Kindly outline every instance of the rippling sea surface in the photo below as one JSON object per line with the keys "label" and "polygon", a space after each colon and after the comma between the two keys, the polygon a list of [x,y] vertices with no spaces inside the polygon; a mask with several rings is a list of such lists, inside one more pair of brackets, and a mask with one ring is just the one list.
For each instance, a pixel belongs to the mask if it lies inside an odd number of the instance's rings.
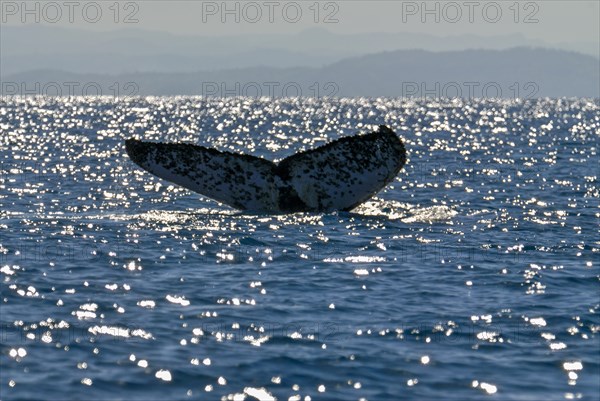
{"label": "rippling sea surface", "polygon": [[[211,99],[176,97],[118,100],[107,98],[5,99],[0,102],[0,363],[0,400],[184,400],[188,399],[261,400],[458,400],[598,400],[600,396],[600,191],[599,172],[600,106],[598,100],[573,99],[553,100],[414,101],[394,99]],[[410,160],[394,182],[370,201],[352,212],[275,215],[242,213],[161,180],[137,168],[125,154],[123,139],[135,136],[150,140],[183,141],[276,159],[323,144],[341,136],[370,131],[379,124],[388,124],[404,139]]]}

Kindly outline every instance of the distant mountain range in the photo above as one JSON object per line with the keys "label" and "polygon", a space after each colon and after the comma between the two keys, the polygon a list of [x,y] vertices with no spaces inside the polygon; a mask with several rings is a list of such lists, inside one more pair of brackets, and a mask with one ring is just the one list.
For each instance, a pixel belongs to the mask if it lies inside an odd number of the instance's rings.
{"label": "distant mountain range", "polygon": [[278,68],[307,67],[322,67],[348,58],[387,51],[419,49],[433,51],[454,51],[472,49],[507,49],[520,46],[552,48],[572,50],[600,58],[598,40],[584,39],[577,43],[552,44],[530,39],[520,34],[510,34],[494,36],[462,35],[451,35],[444,37],[419,33],[381,33],[337,34],[322,28],[314,28],[291,34],[263,34],[220,36],[176,35],[165,32],[145,30],[134,28],[103,32],[38,24],[16,26],[4,25],[1,29],[0,42],[1,46],[0,77],[36,69],[64,70],[76,73],[117,74],[144,72],[178,73],[266,66]]}
{"label": "distant mountain range", "polygon": [[323,66],[280,67],[274,66],[234,68],[213,71],[209,69],[179,72],[81,73],[73,70],[39,69],[5,75],[2,80],[2,94],[24,94],[38,90],[45,94],[64,94],[142,95],[287,96],[318,96],[461,97],[502,97],[506,98],[557,97],[589,97],[600,98],[600,61],[595,57],[574,52],[536,48],[519,47],[505,50],[462,50],[450,51],[396,50],[346,58]]}

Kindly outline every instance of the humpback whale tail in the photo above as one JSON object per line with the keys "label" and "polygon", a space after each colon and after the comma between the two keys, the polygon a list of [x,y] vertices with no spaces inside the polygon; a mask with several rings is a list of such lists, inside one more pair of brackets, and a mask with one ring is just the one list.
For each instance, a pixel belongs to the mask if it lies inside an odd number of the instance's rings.
{"label": "humpback whale tail", "polygon": [[156,143],[130,139],[126,140],[126,151],[132,161],[142,168],[159,177],[238,209],[276,213],[281,212],[350,210],[367,200],[393,180],[406,162],[406,150],[400,138],[388,127],[381,125],[378,131],[363,135],[344,137],[317,148],[295,154],[277,163],[254,156],[223,151],[191,144],[177,143]]}

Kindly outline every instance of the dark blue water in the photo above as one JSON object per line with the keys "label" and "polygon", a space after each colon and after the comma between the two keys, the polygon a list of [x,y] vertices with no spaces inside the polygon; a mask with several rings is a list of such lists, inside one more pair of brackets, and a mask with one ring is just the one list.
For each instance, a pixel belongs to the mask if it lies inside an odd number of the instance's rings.
{"label": "dark blue water", "polygon": [[[181,400],[185,399],[372,400],[527,400],[600,399],[600,193],[599,170],[600,106],[598,100],[480,101],[406,101],[390,99],[303,100],[159,98],[122,99],[4,99],[0,104],[0,256],[1,276],[0,400]],[[388,124],[403,138],[409,151],[409,162],[393,184],[368,203],[350,213],[271,215],[244,214],[155,178],[134,166],[124,153],[123,139],[136,135],[150,140],[185,141],[277,159],[359,131],[365,132],[379,124]]]}

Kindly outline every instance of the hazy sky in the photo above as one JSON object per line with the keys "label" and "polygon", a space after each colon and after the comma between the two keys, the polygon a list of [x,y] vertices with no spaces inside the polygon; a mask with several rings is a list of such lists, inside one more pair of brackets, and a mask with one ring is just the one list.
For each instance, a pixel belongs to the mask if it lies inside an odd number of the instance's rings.
{"label": "hazy sky", "polygon": [[221,35],[247,33],[292,33],[313,27],[322,27],[337,33],[383,32],[415,32],[439,35],[464,34],[493,35],[520,33],[532,39],[541,39],[548,43],[585,42],[598,43],[600,35],[600,4],[599,0],[579,1],[526,1],[522,0],[478,1],[313,1],[176,1],[86,1],[1,1],[2,24],[17,25],[24,23],[41,23],[90,29],[110,30],[131,27],[164,31],[179,34]]}

